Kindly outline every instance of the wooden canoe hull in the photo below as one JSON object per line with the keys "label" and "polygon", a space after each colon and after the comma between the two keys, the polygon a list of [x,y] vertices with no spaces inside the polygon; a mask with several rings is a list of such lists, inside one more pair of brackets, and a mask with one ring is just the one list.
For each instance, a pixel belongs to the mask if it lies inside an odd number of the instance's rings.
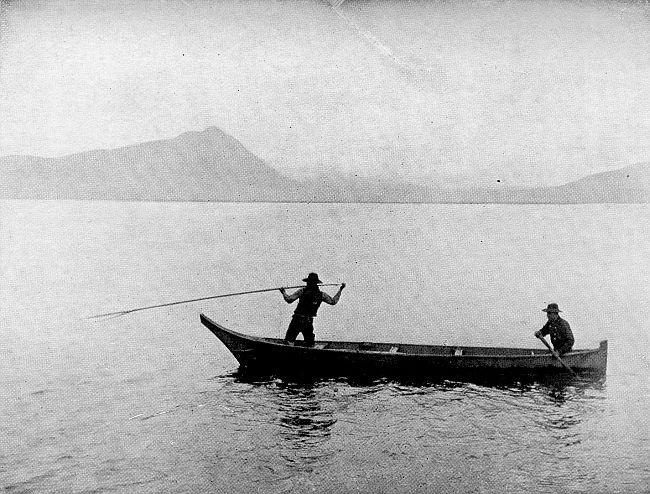
{"label": "wooden canoe hull", "polygon": [[[561,364],[547,349],[535,348],[524,349],[518,348],[465,347],[356,342],[317,341],[315,347],[302,346],[299,341],[293,346],[284,344],[281,339],[255,337],[229,330],[201,314],[201,321],[214,335],[218,337],[238,361],[243,369],[273,373],[295,372],[331,375],[406,375],[434,377],[468,373],[527,374],[567,373]],[[607,341],[602,341],[598,349],[573,351],[561,357],[575,372],[602,375],[606,374],[607,356]]]}

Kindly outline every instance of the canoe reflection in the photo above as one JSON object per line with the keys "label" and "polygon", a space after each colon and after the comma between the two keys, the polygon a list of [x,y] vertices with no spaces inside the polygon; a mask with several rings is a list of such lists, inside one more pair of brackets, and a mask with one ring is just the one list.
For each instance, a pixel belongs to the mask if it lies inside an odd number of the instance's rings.
{"label": "canoe reflection", "polygon": [[333,411],[324,407],[315,390],[308,387],[295,388],[291,387],[280,391],[277,396],[282,403],[278,408],[280,425],[279,434],[279,454],[292,468],[305,472],[311,472],[315,467],[324,465],[333,455],[333,451],[327,446],[332,434],[332,429],[336,422]]}
{"label": "canoe reflection", "polygon": [[[273,380],[256,383],[263,387],[266,398],[269,402],[267,410],[271,415],[266,419],[271,423],[275,423],[278,427],[273,430],[276,437],[276,452],[284,461],[286,466],[295,471],[311,472],[316,464],[322,466],[334,453],[327,445],[337,420],[335,416],[336,404],[328,394],[331,390],[327,383],[319,383],[314,381],[295,383]],[[241,380],[246,378],[239,376]]]}
{"label": "canoe reflection", "polygon": [[312,386],[292,386],[278,390],[278,410],[280,414],[279,421],[284,428],[283,431],[286,439],[304,442],[310,439],[318,440],[328,438],[331,434],[332,427],[336,422],[332,411],[325,409],[316,391]]}

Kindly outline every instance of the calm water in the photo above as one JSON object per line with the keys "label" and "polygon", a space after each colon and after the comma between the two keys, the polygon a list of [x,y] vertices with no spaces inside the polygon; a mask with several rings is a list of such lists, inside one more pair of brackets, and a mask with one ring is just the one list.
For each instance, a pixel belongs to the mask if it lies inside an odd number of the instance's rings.
{"label": "calm water", "polygon": [[[17,492],[537,492],[647,492],[650,488],[650,368],[648,357],[650,317],[650,206],[642,205],[529,206],[201,204],[0,201],[0,491]],[[175,306],[102,321],[84,319],[97,313],[224,293],[296,284],[310,271],[317,271],[323,280],[349,283],[339,305],[320,309],[316,338],[533,347],[540,345],[531,334],[545,322],[541,309],[549,302],[559,303],[575,332],[578,347],[595,347],[602,338],[611,341],[608,374],[605,380],[499,384],[320,381],[312,382],[254,381],[238,375],[236,362],[198,320],[200,311],[238,331],[271,336],[283,335],[292,310],[275,292]]]}

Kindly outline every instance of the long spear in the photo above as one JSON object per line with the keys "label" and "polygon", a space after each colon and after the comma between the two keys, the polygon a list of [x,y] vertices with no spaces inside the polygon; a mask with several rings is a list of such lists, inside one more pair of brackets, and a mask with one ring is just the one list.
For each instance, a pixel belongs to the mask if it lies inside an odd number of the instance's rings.
{"label": "long spear", "polygon": [[[173,302],[141,307],[125,310],[111,312],[90,316],[85,319],[93,319],[112,316],[117,317],[140,311],[188,303],[206,300],[228,297],[249,294],[266,292],[278,290],[282,288],[289,289],[301,288],[306,285],[298,285],[300,286],[280,287],[255,290],[218,295]],[[339,283],[323,283],[318,286],[337,286],[342,285]]]}

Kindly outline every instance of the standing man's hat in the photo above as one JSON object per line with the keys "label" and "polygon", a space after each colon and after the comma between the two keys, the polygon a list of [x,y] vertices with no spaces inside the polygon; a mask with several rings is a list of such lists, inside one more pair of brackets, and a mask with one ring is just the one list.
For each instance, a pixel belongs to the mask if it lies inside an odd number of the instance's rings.
{"label": "standing man's hat", "polygon": [[558,304],[554,303],[549,303],[546,309],[542,309],[543,312],[552,313],[558,313],[563,312],[558,308]]}
{"label": "standing man's hat", "polygon": [[309,273],[308,277],[302,280],[305,282],[310,283],[322,283],[320,279],[319,281],[318,275],[315,273]]}

